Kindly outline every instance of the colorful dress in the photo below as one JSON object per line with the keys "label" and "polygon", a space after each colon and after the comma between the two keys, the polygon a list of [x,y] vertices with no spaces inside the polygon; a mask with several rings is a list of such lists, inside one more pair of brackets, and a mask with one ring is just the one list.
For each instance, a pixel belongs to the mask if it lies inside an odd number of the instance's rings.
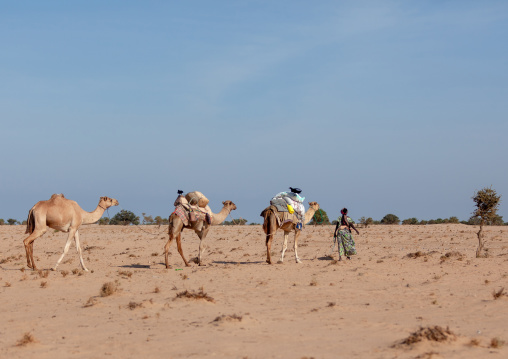
{"label": "colorful dress", "polygon": [[[356,255],[357,253],[355,247],[355,243],[352,236],[351,230],[347,227],[339,230],[337,236],[338,247],[338,251],[340,256],[346,255],[347,256]],[[348,222],[352,220],[348,217],[347,217]],[[338,218],[340,224],[340,220],[341,222],[341,217]]]}

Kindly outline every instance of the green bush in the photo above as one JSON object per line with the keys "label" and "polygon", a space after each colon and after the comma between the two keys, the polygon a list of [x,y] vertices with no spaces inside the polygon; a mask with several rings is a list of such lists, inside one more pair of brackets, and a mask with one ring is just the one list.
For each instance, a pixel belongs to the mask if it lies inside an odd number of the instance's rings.
{"label": "green bush", "polygon": [[[484,245],[483,234],[483,225],[488,223],[492,223],[499,220],[497,213],[501,197],[500,195],[497,195],[496,191],[491,188],[484,188],[476,192],[473,197],[472,197],[476,205],[476,209],[473,213],[472,218],[480,218],[480,228],[477,234],[478,240],[478,247],[476,253],[476,258],[481,257]],[[502,216],[500,219],[502,223]]]}
{"label": "green bush", "polygon": [[413,218],[406,219],[402,221],[402,225],[415,225],[419,224],[419,222],[417,218],[413,217]]}
{"label": "green bush", "polygon": [[5,225],[5,223],[4,219],[0,219],[0,225]]}
{"label": "green bush", "polygon": [[396,215],[392,214],[386,214],[380,222],[382,224],[399,224],[400,222],[400,220]]}
{"label": "green bush", "polygon": [[133,212],[125,210],[122,210],[119,212],[110,220],[110,224],[115,225],[128,225],[130,224],[139,225],[139,217],[134,214]]}

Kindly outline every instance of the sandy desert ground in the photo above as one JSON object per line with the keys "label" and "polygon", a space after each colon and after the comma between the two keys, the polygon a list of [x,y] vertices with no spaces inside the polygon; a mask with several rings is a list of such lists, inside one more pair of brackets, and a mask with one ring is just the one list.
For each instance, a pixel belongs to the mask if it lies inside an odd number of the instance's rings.
{"label": "sandy desert ground", "polygon": [[[206,266],[185,267],[173,242],[170,257],[171,269],[164,269],[163,247],[167,239],[166,228],[154,226],[85,226],[80,230],[85,262],[91,272],[82,273],[75,249],[69,252],[57,271],[48,271],[56,262],[64,246],[66,234],[50,230],[35,242],[34,251],[39,271],[27,270],[23,243],[25,226],[0,226],[0,358],[201,358],[206,357],[231,358],[508,358],[508,297],[501,290],[508,287],[508,227],[488,227],[486,231],[488,258],[475,258],[477,227],[450,224],[425,226],[370,226],[355,237],[358,253],[352,260],[339,262],[329,257],[333,226],[306,227],[300,238],[298,252],[303,264],[295,264],[292,235],[284,264],[265,264],[265,245],[261,226],[214,226],[207,238]],[[197,255],[198,239],[193,232],[183,231],[183,249],[188,259]],[[282,233],[278,232],[273,247],[274,259],[278,259],[282,244]],[[178,297],[184,293],[197,294],[202,290],[204,298]],[[113,283],[117,290],[112,287],[101,296],[104,283]],[[420,328],[434,331],[420,336]],[[432,340],[434,335],[441,334],[443,341]]]}

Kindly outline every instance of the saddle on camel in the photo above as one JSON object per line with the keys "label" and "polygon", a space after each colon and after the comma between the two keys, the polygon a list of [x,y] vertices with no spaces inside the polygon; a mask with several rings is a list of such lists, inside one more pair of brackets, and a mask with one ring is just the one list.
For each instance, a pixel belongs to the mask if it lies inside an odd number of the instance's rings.
{"label": "saddle on camel", "polygon": [[184,196],[182,191],[178,189],[178,196],[174,203],[175,208],[174,212],[182,221],[185,227],[189,227],[189,222],[193,222],[201,220],[205,221],[210,225],[212,221],[212,211],[208,205],[209,201],[202,193],[197,191],[189,192]]}

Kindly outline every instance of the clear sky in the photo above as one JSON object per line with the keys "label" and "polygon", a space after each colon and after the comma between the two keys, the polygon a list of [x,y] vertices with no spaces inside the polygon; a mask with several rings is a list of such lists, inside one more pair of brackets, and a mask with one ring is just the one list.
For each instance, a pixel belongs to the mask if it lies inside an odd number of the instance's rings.
{"label": "clear sky", "polygon": [[379,219],[391,212],[402,218],[434,219],[455,216],[464,221],[472,214],[474,191],[490,185],[504,197],[499,212],[508,221],[508,140],[508,1],[288,1],[0,1],[0,151],[2,155],[0,177],[0,218],[24,220],[32,204],[61,192],[90,212],[103,194],[118,199],[121,206],[109,212],[110,217],[120,209],[168,217],[178,190],[201,190],[210,200],[211,209],[218,212],[223,200],[232,200],[239,207],[232,215],[261,223],[260,213],[273,195],[290,187],[300,187],[307,201],[317,201],[333,220],[347,206],[353,219],[363,216]]}

